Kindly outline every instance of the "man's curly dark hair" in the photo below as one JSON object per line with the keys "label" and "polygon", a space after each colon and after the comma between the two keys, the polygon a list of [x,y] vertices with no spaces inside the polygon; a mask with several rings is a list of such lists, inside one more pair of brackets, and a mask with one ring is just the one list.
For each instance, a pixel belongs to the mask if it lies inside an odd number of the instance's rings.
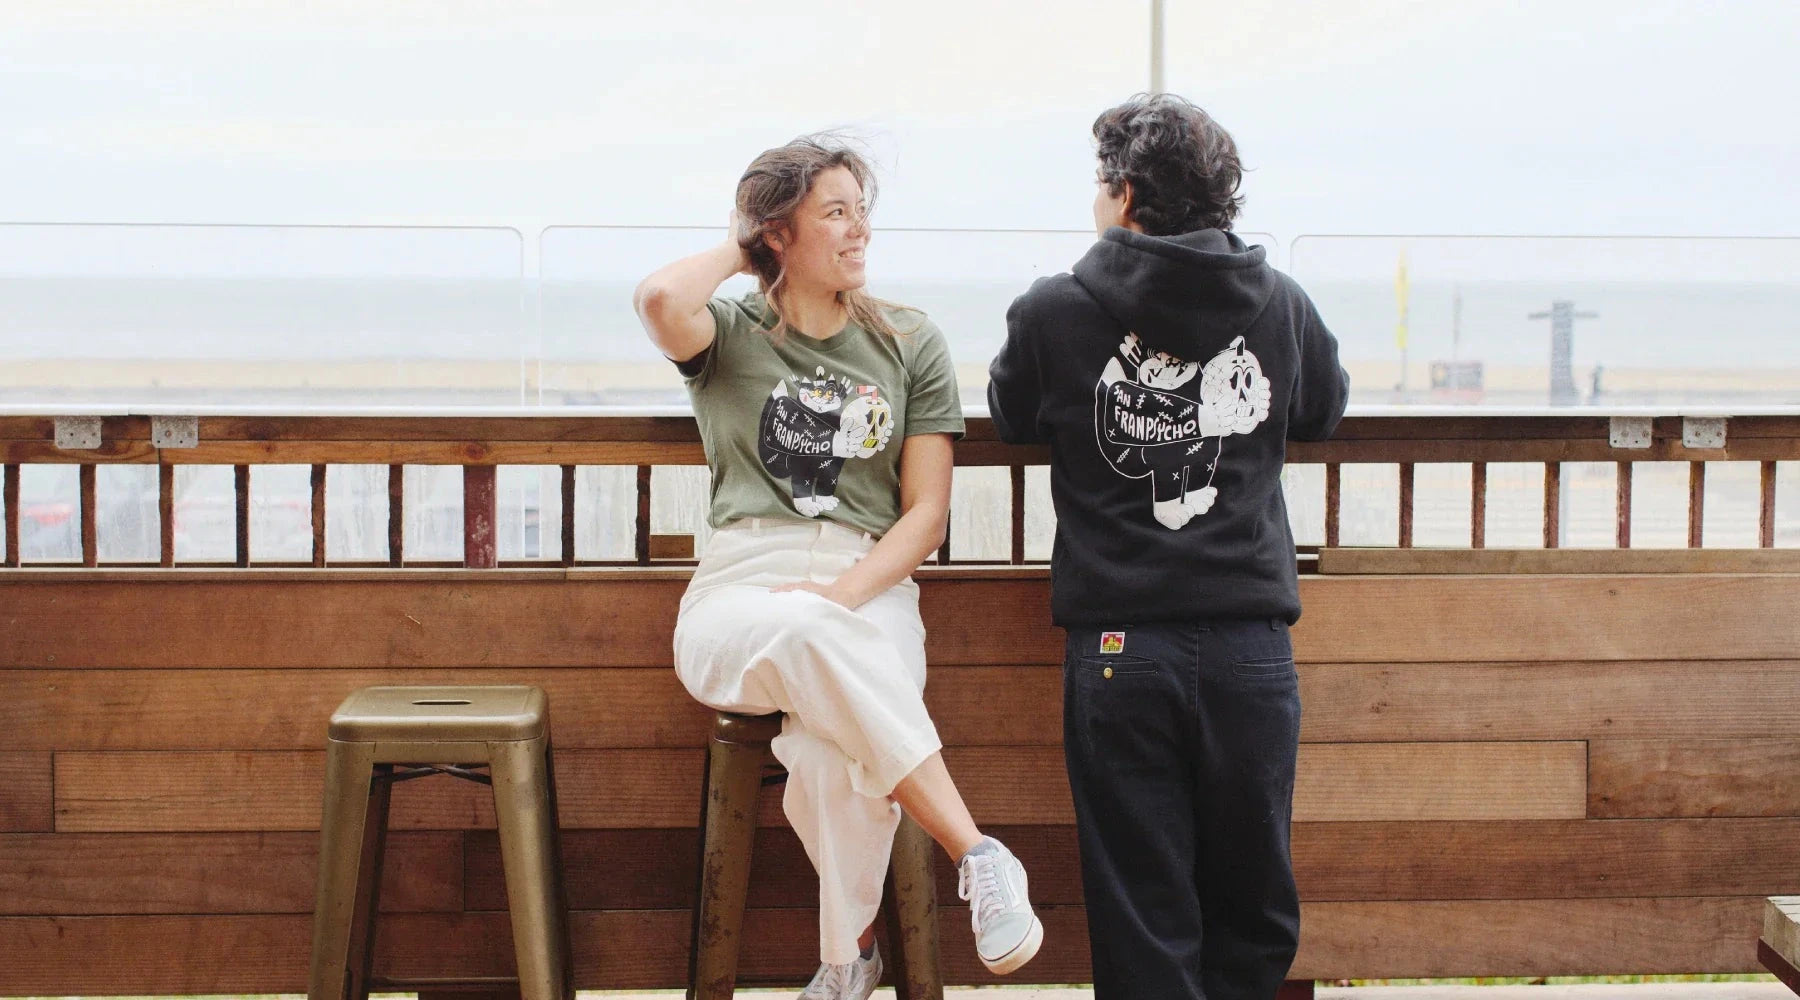
{"label": "man's curly dark hair", "polygon": [[1211,228],[1229,230],[1244,200],[1239,192],[1242,171],[1235,142],[1205,111],[1179,96],[1168,94],[1140,94],[1100,115],[1093,124],[1100,179],[1115,197],[1123,193],[1125,181],[1130,183],[1133,193],[1130,216],[1149,235],[1167,236]]}

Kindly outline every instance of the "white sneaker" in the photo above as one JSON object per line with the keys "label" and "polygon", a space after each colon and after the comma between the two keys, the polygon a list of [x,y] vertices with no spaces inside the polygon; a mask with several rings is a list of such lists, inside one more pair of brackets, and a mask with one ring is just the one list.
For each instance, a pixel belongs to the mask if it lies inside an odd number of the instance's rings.
{"label": "white sneaker", "polygon": [[1038,951],[1043,941],[1043,926],[1030,907],[1026,874],[1021,864],[1005,846],[989,837],[989,842],[997,849],[987,853],[972,853],[964,857],[959,868],[958,897],[970,902],[972,927],[976,938],[978,956],[988,969],[998,974],[1011,973],[1027,963]]}
{"label": "white sneaker", "polygon": [[878,947],[872,947],[869,959],[858,958],[847,964],[822,964],[800,996],[800,1000],[868,1000],[879,984],[883,969]]}

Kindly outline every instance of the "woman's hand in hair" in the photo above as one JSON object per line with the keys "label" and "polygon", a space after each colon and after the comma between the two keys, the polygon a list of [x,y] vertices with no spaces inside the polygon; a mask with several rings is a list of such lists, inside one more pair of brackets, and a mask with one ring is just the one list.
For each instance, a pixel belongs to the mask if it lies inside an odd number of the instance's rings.
{"label": "woman's hand in hair", "polygon": [[734,212],[731,222],[732,235],[715,247],[665,265],[641,281],[633,294],[633,306],[651,340],[666,357],[678,363],[693,359],[711,346],[716,335],[716,324],[707,306],[720,285],[749,266],[749,258],[736,239],[737,220]]}
{"label": "woman's hand in hair", "polygon": [[753,228],[742,219],[735,209],[730,214],[728,224],[727,244],[737,249],[740,265],[737,274],[754,275],[754,268],[749,253],[744,248],[744,244],[752,234]]}

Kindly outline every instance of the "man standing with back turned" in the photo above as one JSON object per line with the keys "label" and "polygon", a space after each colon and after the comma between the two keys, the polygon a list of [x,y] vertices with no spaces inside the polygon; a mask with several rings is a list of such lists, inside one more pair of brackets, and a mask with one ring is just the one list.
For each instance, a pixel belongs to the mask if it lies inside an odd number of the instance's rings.
{"label": "man standing with back turned", "polygon": [[1096,119],[1098,241],[1069,273],[1038,280],[1008,311],[1008,339],[990,369],[989,404],[997,432],[1006,442],[1050,444],[1057,529],[1052,566],[1052,615],[1067,632],[1064,673],[1065,749],[1078,826],[1097,1000],[1268,1000],[1276,994],[1298,947],[1299,905],[1290,862],[1289,835],[1300,707],[1288,627],[1300,617],[1295,554],[1280,482],[1287,440],[1322,440],[1331,434],[1345,409],[1349,385],[1334,340],[1301,288],[1230,231],[1241,202],[1236,144],[1204,111],[1173,95],[1138,96]]}

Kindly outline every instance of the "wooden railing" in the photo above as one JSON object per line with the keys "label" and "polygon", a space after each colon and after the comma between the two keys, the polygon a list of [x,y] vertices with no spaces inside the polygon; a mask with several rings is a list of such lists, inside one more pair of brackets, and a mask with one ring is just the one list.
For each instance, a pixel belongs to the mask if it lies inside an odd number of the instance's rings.
{"label": "wooden railing", "polygon": [[[9,562],[18,560],[19,468],[40,462],[81,465],[81,563],[0,569],[0,985],[0,995],[296,992],[305,984],[326,717],[350,690],[389,683],[533,683],[550,693],[580,988],[678,988],[684,974],[706,716],[673,676],[670,641],[688,558],[650,532],[652,468],[703,461],[691,421],[677,416],[202,417],[192,447],[158,446],[147,416],[106,417],[97,447],[57,448],[53,416],[0,417]],[[1303,716],[1293,850],[1305,911],[1298,978],[1752,971],[1763,896],[1800,892],[1792,861],[1800,836],[1800,621],[1792,613],[1800,567],[1778,507],[1770,464],[1800,458],[1800,417],[1731,416],[1721,447],[1678,417],[1657,419],[1640,442],[1606,416],[1355,416],[1332,442],[1290,448],[1328,504],[1308,510],[1306,613],[1294,631]],[[1079,983],[1090,977],[1074,827],[1062,762],[1061,637],[1051,625],[1043,566],[955,566],[920,571],[933,716],[974,817],[1021,852],[1053,942],[1022,979]],[[506,974],[511,962],[491,810],[473,785],[402,785],[378,971],[406,978]],[[1687,462],[1692,482],[1733,461],[1755,468],[1759,548],[1483,549],[1482,518],[1528,496],[1510,531],[1555,524],[1566,463],[1614,462],[1626,483],[1642,461]],[[466,485],[465,562],[490,568],[499,465],[559,467],[565,540],[593,508],[577,509],[574,470],[591,464],[631,470],[636,529],[630,557],[579,564],[571,546],[531,569],[429,568],[403,550],[406,465],[460,466]],[[235,467],[236,559],[211,569],[103,564],[97,505],[108,461],[159,466],[161,562],[172,565],[174,469],[195,463]],[[812,971],[814,877],[772,794],[764,803],[744,982],[793,984]],[[329,519],[321,472],[338,462],[390,469],[389,559],[373,566],[320,562]],[[310,465],[312,559],[287,569],[251,560],[249,472],[262,464]],[[1009,562],[1023,562],[1026,482],[1045,451],[1006,447],[977,419],[957,455],[963,467],[1005,468]],[[1469,547],[1419,548],[1407,520],[1427,508],[1435,463],[1468,465]],[[1375,464],[1399,497],[1381,548],[1320,547],[1369,535],[1342,520]],[[993,982],[974,960],[948,866],[940,865],[945,970],[953,983]],[[1484,467],[1523,462],[1544,468],[1547,490],[1512,488],[1483,500]],[[1690,544],[1708,540],[1698,503],[1686,511]]]}
{"label": "wooden railing", "polygon": [[[20,566],[20,467],[37,463],[79,465],[80,566],[100,567],[96,467],[113,462],[158,466],[160,559],[148,565],[175,566],[175,469],[182,465],[225,465],[234,468],[235,567],[251,567],[249,470],[258,464],[311,466],[311,562],[254,564],[326,566],[326,469],[333,463],[388,466],[388,558],[372,565],[490,568],[501,565],[496,540],[496,469],[503,465],[558,467],[561,487],[561,558],[510,565],[648,565],[691,557],[691,548],[661,540],[651,530],[653,467],[703,465],[705,460],[692,419],[681,415],[599,416],[204,416],[186,425],[197,437],[167,445],[153,439],[162,421],[148,416],[101,417],[97,441],[57,444],[59,420],[68,431],[72,418],[0,415],[0,454],[4,467],[5,566]],[[1565,464],[1578,462],[1616,464],[1616,548],[1632,548],[1633,470],[1642,461],[1688,464],[1687,548],[1703,548],[1708,467],[1715,462],[1754,463],[1758,478],[1756,545],[1773,549],[1777,536],[1777,462],[1800,460],[1800,415],[1681,417],[1426,414],[1349,416],[1331,442],[1289,444],[1289,463],[1323,466],[1323,547],[1334,550],[1341,544],[1344,466],[1374,464],[1395,466],[1398,490],[1396,549],[1413,548],[1418,466],[1451,462],[1469,465],[1469,550],[1488,547],[1489,463],[1530,463],[1543,465],[1542,547],[1559,547]],[[463,473],[463,559],[459,562],[414,560],[405,550],[406,493],[403,472],[407,465],[461,466]],[[581,466],[623,466],[636,470],[635,548],[630,558],[576,559],[575,524],[594,512],[577,509],[576,475]],[[1046,449],[1008,446],[996,440],[989,421],[976,417],[957,453],[958,466],[1009,469],[1010,539],[1004,559],[953,560],[948,539],[936,561],[1026,564],[1026,469],[1049,461]],[[1317,552],[1315,543],[1301,546],[1303,556]],[[332,566],[371,565],[333,560]]]}

